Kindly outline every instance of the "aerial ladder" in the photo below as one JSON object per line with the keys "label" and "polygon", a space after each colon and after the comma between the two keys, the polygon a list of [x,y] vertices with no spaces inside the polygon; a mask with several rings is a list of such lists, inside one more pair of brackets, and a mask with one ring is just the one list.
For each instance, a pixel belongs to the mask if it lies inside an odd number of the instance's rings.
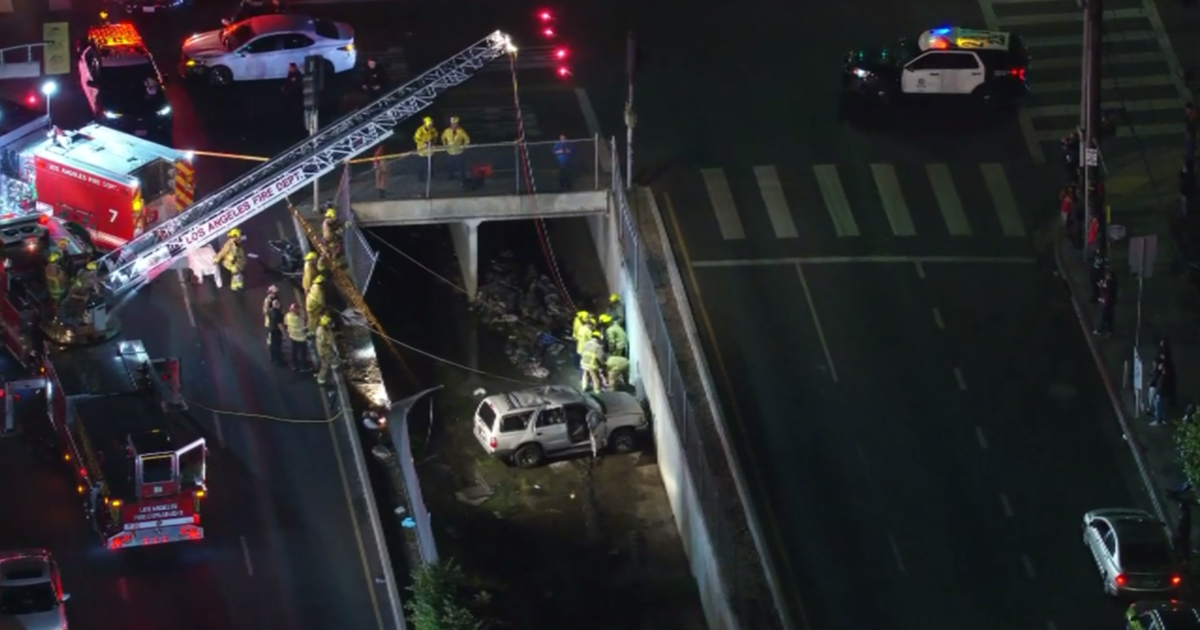
{"label": "aerial ladder", "polygon": [[388,93],[369,105],[348,115],[188,207],[175,217],[134,239],[101,259],[102,267],[107,271],[104,283],[116,306],[119,300],[152,280],[188,254],[277,203],[353,158],[371,149],[391,136],[399,124],[428,107],[444,92],[465,82],[486,65],[506,54],[516,54],[509,35],[496,31],[404,85]]}

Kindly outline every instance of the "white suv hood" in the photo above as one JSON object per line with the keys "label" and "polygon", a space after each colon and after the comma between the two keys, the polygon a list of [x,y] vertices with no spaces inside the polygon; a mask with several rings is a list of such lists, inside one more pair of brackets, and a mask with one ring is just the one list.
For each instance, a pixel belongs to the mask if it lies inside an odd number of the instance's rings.
{"label": "white suv hood", "polygon": [[221,40],[222,30],[215,30],[192,36],[184,42],[182,50],[185,57],[193,59],[204,59],[218,57],[229,53]]}

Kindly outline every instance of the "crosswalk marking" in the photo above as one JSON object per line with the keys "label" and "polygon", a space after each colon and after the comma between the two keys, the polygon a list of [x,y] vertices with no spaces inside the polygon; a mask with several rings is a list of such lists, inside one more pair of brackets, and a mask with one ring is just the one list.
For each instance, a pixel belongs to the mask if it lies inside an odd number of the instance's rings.
{"label": "crosswalk marking", "polygon": [[[1069,35],[1026,37],[1023,41],[1027,47],[1036,51],[1037,48],[1048,47],[1082,46],[1082,33]],[[1149,31],[1124,31],[1105,35],[1110,41],[1117,40],[1129,42],[1138,41],[1151,41],[1157,39],[1156,35]]]}
{"label": "crosswalk marking", "polygon": [[[1142,138],[1168,136],[1183,137],[1183,129],[1181,124],[1175,123],[1143,124],[1136,123],[1131,126],[1126,124],[1117,128],[1116,138]],[[1074,130],[1070,129],[1055,129],[1036,132],[1037,140],[1045,142],[1057,142]]]}
{"label": "crosswalk marking", "polygon": [[740,240],[745,238],[745,234],[725,172],[720,168],[702,169],[702,175],[714,209],[721,234],[724,240]]}
{"label": "crosswalk marking", "polygon": [[898,181],[894,167],[887,164],[872,164],[871,168],[885,213],[892,228],[893,232],[896,236],[916,236],[914,225]]}
{"label": "crosswalk marking", "polygon": [[986,184],[994,203],[1001,222],[1002,231],[1005,236],[1021,237],[1025,235],[1025,231],[1016,202],[1002,164],[981,164],[980,168]]}
{"label": "crosswalk marking", "polygon": [[[1164,75],[1159,76],[1125,77],[1118,79],[1102,79],[1102,89],[1106,90],[1119,89],[1153,87],[1170,87],[1174,85],[1172,77]],[[1056,92],[1067,92],[1078,93],[1081,88],[1081,80],[1076,79],[1061,81],[1039,82],[1036,87],[1037,93]]]}
{"label": "crosswalk marking", "polygon": [[[1023,26],[1040,24],[1059,23],[1082,22],[1083,14],[1082,10],[1064,13],[997,16],[997,24],[1004,27]],[[1145,17],[1141,9],[1115,9],[1117,10],[1106,11],[1104,17],[1105,21],[1121,19],[1135,19]]]}
{"label": "crosswalk marking", "polygon": [[851,237],[861,235],[850,208],[835,165],[817,165],[812,168],[817,178],[818,186],[834,225],[838,237]]}
{"label": "crosswalk marking", "polygon": [[775,234],[777,238],[796,238],[798,234],[797,229],[791,215],[777,170],[775,166],[754,166],[755,176]]}
{"label": "crosswalk marking", "polygon": [[949,232],[953,236],[970,236],[972,232],[964,212],[961,200],[953,183],[948,166],[944,164],[929,164],[926,168],[935,196]]}
{"label": "crosswalk marking", "polygon": [[[1127,111],[1154,111],[1178,109],[1182,110],[1184,103],[1177,98],[1165,99],[1132,100],[1122,103],[1102,103],[1101,109],[1122,107]],[[1078,103],[1067,105],[1056,105],[1026,108],[1025,110],[1028,115],[1035,117],[1066,116],[1076,116],[1080,112]]]}
{"label": "crosswalk marking", "polygon": [[[1141,52],[1137,53],[1109,54],[1104,57],[1105,66],[1132,64],[1163,63],[1162,54],[1155,52]],[[1039,59],[1036,66],[1039,70],[1073,68],[1071,69],[1082,69],[1082,54],[1078,53],[1066,57],[1046,59]],[[1040,82],[1035,89],[1040,89]]]}

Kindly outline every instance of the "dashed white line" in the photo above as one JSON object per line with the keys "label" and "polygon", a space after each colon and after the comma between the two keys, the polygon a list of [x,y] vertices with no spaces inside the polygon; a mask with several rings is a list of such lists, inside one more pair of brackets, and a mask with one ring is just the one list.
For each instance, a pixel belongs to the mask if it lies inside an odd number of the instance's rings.
{"label": "dashed white line", "polygon": [[901,573],[907,574],[907,570],[897,543],[894,537],[889,533],[887,537],[893,553],[897,565]]}
{"label": "dashed white line", "polygon": [[225,443],[220,416],[216,411],[212,411],[213,420],[219,446],[224,447]]}
{"label": "dashed white line", "polygon": [[254,577],[254,573],[247,541],[245,536],[240,536],[240,541],[242,549],[247,572],[250,577]]}
{"label": "dashed white line", "polygon": [[968,389],[967,388],[965,378],[961,369],[956,367],[954,370],[954,375],[957,383],[960,390],[964,391]]}
{"label": "dashed white line", "polygon": [[197,324],[193,309],[190,301],[188,284],[185,277],[183,269],[176,269],[183,297],[186,312],[190,323],[193,327],[197,327]]}
{"label": "dashed white line", "polygon": [[938,328],[944,330],[945,328],[945,324],[939,309],[935,307],[932,310],[934,320]]}
{"label": "dashed white line", "polygon": [[129,596],[127,579],[123,577],[118,579],[118,590],[120,598],[125,601],[129,601]]}
{"label": "dashed white line", "polygon": [[1026,572],[1028,577],[1032,579],[1036,577],[1036,573],[1031,558],[1026,554],[1022,554],[1022,561]]}
{"label": "dashed white line", "polygon": [[1006,517],[1012,518],[1014,515],[1012,507],[1010,502],[1006,494],[1002,493],[1000,495],[1000,499],[1003,510]]}
{"label": "dashed white line", "polygon": [[827,361],[828,368],[834,383],[838,383],[839,381],[836,369],[819,316],[801,265],[796,263],[795,267],[806,298],[816,331]]}
{"label": "dashed white line", "polygon": [[866,473],[867,479],[873,479],[872,471],[867,459],[865,452],[860,445],[856,445],[857,455]]}
{"label": "dashed white line", "polygon": [[989,448],[982,426],[976,426],[975,429],[977,439],[979,444],[982,449],[986,450]]}
{"label": "dashed white line", "polygon": [[923,265],[921,261],[914,261],[916,271],[918,278],[922,279],[926,279],[925,271]]}

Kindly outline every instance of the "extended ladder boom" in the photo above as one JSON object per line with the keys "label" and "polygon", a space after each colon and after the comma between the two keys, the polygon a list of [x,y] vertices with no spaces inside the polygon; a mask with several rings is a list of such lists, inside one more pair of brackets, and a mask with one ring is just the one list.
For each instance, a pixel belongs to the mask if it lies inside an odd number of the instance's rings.
{"label": "extended ladder boom", "polygon": [[334,169],[345,161],[366,152],[390,136],[401,122],[431,105],[433,100],[449,89],[465,82],[484,66],[505,54],[515,52],[509,36],[497,31],[367,106],[343,117],[328,127],[199,201],[170,220],[159,225],[102,259],[107,273],[105,284],[113,296],[119,296],[148,282],[190,252],[240,224]]}

